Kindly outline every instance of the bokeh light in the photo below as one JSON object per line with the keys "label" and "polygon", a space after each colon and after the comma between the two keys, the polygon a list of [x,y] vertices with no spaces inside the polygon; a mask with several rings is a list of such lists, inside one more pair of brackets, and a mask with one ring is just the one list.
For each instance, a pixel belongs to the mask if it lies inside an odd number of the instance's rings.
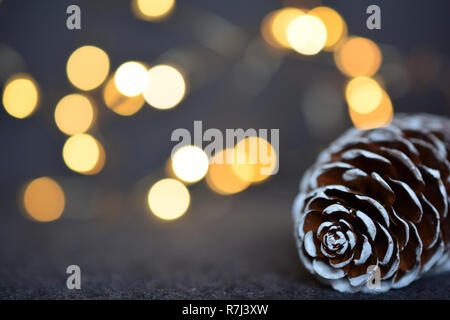
{"label": "bokeh light", "polygon": [[21,119],[30,116],[36,108],[39,100],[39,92],[36,84],[32,77],[26,74],[17,74],[8,79],[4,88],[2,100],[5,110],[12,116]]}
{"label": "bokeh light", "polygon": [[145,103],[144,97],[140,94],[136,96],[132,97],[125,96],[117,90],[114,80],[114,77],[111,77],[106,83],[104,87],[103,94],[103,98],[106,105],[109,109],[118,114],[124,116],[130,116],[134,114],[140,110]]}
{"label": "bokeh light", "polygon": [[87,131],[93,124],[95,114],[93,105],[90,99],[84,95],[80,94],[71,94],[62,98],[57,104],[54,115],[57,126],[62,132],[68,135],[73,135]]}
{"label": "bokeh light", "polygon": [[175,8],[175,0],[133,0],[132,5],[132,9],[135,16],[141,19],[151,21],[159,21],[164,19],[168,17]]}
{"label": "bokeh light", "polygon": [[324,46],[324,50],[333,50],[347,35],[347,26],[344,20],[340,14],[334,10],[328,7],[317,7],[308,12],[308,14],[318,17],[324,24],[326,28],[327,32],[327,38]]}
{"label": "bokeh light", "polygon": [[369,113],[376,109],[380,103],[382,98],[382,89],[378,82],[371,78],[367,77],[358,77],[349,81],[346,87],[345,92],[346,99],[348,104],[350,108],[359,113],[364,114]]}
{"label": "bokeh light", "polygon": [[219,152],[214,155],[210,164],[208,172],[206,176],[206,181],[208,186],[215,192],[219,194],[225,195],[229,195],[238,193],[244,190],[250,186],[250,182],[242,179],[236,175],[233,169],[233,163],[226,163],[227,155],[229,159],[233,159],[233,153],[234,149],[226,149]]}
{"label": "bokeh light", "polygon": [[84,174],[95,174],[99,172],[103,166],[104,162],[104,157],[102,160],[102,151],[104,155],[103,147],[95,138],[88,134],[78,134],[69,138],[65,143],[63,149],[63,157],[65,164],[72,170]]}
{"label": "bokeh light", "polygon": [[297,52],[304,55],[312,55],[316,54],[322,50],[326,43],[327,37],[327,30],[323,22],[318,17],[308,14],[306,15],[302,15],[294,19],[289,25],[287,29],[287,38],[292,48]]}
{"label": "bokeh light", "polygon": [[102,171],[106,161],[106,155],[105,150],[102,144],[97,140],[96,141],[99,153],[97,160],[94,166],[89,170],[85,172],[83,172],[83,174],[88,175],[95,175]]}
{"label": "bokeh light", "polygon": [[290,44],[287,37],[287,29],[290,23],[296,18],[300,16],[305,14],[305,12],[297,8],[291,7],[286,7],[270,13],[264,18],[261,27],[261,32],[264,39],[272,46],[276,48],[291,48]]}
{"label": "bokeh light", "polygon": [[360,37],[352,37],[347,39],[334,53],[334,59],[337,66],[340,71],[350,77],[367,76],[369,77],[375,74],[378,70],[382,61],[382,54],[378,46],[374,42],[369,39]]}
{"label": "bokeh light", "polygon": [[96,88],[102,84],[108,75],[110,67],[110,63],[108,55],[100,48],[93,46],[84,46],[75,50],[68,59],[66,69],[69,81],[76,87],[82,90],[88,91]]}
{"label": "bokeh light", "polygon": [[372,111],[368,113],[363,114],[357,112],[351,108],[349,108],[349,111],[351,119],[356,128],[363,130],[373,129],[379,127],[385,126],[390,124],[394,113],[391,100],[387,93],[382,89],[382,95],[381,100],[378,106]]}
{"label": "bokeh light", "polygon": [[133,97],[141,94],[144,89],[148,83],[147,69],[142,63],[134,61],[130,61],[122,64],[117,70],[114,77],[115,84],[118,91],[124,95],[129,97]]}
{"label": "bokeh light", "polygon": [[188,208],[190,203],[190,195],[189,191],[184,184],[177,180],[176,179],[166,178],[155,183],[149,190],[147,200],[149,207],[153,214],[164,220],[173,220],[182,216]]}
{"label": "bokeh light", "polygon": [[191,183],[196,182],[202,179],[206,174],[208,170],[209,161],[208,157],[202,149],[196,146],[189,145],[182,147],[175,152],[172,157],[172,169],[174,174],[180,179],[186,182]]}
{"label": "bokeh light", "polygon": [[62,187],[55,181],[48,177],[41,177],[32,181],[26,186],[23,197],[24,205],[26,211],[30,217],[39,222],[47,222],[57,220],[62,215],[65,205],[65,197]]}
{"label": "bokeh light", "polygon": [[241,179],[253,183],[261,182],[270,177],[277,167],[278,163],[277,153],[270,143],[261,137],[248,137],[238,142],[234,149],[234,162],[232,166],[234,173]]}
{"label": "bokeh light", "polygon": [[182,74],[174,67],[167,65],[158,65],[148,70],[148,82],[143,92],[145,100],[152,106],[158,109],[169,109],[174,107],[179,104],[185,95],[186,87],[185,80]]}

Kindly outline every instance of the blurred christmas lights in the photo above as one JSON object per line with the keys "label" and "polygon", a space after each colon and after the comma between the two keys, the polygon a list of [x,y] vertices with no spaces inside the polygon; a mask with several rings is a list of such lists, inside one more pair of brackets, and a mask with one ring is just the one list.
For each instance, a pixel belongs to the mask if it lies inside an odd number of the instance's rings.
{"label": "blurred christmas lights", "polygon": [[374,79],[366,77],[358,77],[349,81],[346,87],[345,94],[347,102],[350,108],[357,112],[361,114],[366,114],[371,112],[376,109],[379,105],[381,101],[382,97],[382,89],[378,83]]}
{"label": "blurred christmas lights", "polygon": [[[260,92],[278,68],[286,51],[271,48],[291,49],[303,55],[314,55],[322,50],[334,51],[334,61],[341,72],[351,78],[344,91],[351,120],[357,129],[369,129],[389,124],[393,116],[392,102],[388,94],[373,77],[379,71],[383,56],[380,49],[373,41],[360,37],[347,37],[347,25],[339,13],[329,7],[317,7],[310,10],[288,7],[269,13],[261,23],[261,32],[264,39],[271,47],[266,46],[259,38],[251,42],[237,67],[244,71],[237,73],[237,79],[244,84],[249,92]],[[215,192],[224,195],[235,194],[244,190],[252,184],[265,181],[279,165],[278,155],[273,147],[266,139],[252,136],[241,141],[233,148],[217,152],[210,161],[202,149],[194,146],[185,146],[175,152],[168,163],[167,175],[171,177],[156,182],[148,191],[147,203],[153,214],[165,221],[180,218],[190,206],[190,192],[178,179],[188,184],[199,181],[204,177],[209,188]],[[174,65],[160,64],[149,69],[143,63],[131,61],[122,64],[103,86],[103,98],[107,107],[119,115],[130,116],[140,110],[145,102],[157,109],[169,109],[179,105],[186,93],[186,78]],[[55,121],[59,129],[69,136],[63,148],[63,158],[66,165],[73,171],[87,175],[98,174],[105,165],[106,153],[101,143],[85,132],[91,128],[95,119],[94,102],[84,94],[68,94],[58,102],[55,111]],[[76,88],[86,91],[95,89],[104,83],[110,72],[109,56],[102,49],[92,46],[83,46],[73,52],[67,62],[67,77]],[[64,190],[54,181],[46,176],[35,180],[27,185],[24,195],[25,209],[32,218],[38,221],[50,221],[58,219],[64,210],[65,202]],[[197,21],[192,31],[203,45],[225,56],[235,56],[237,44],[243,39],[247,42],[240,29],[220,17],[204,13],[202,21]],[[11,77],[5,84],[3,95],[3,105],[9,114],[18,118],[25,118],[34,112],[39,100],[39,92],[36,83],[29,75],[22,74]],[[342,103],[333,87],[306,94],[301,103],[308,121],[321,128],[332,126],[340,120]],[[175,9],[175,0],[132,0],[133,13],[140,19],[157,22],[166,19]],[[324,105],[329,106],[329,115],[325,122],[315,111],[324,112]],[[331,96],[333,101],[321,99],[325,92],[326,97]],[[225,161],[228,156],[232,159],[231,163]],[[271,52],[278,54],[270,58]],[[200,68],[191,64],[192,69]]]}
{"label": "blurred christmas lights", "polygon": [[141,94],[144,89],[148,84],[147,68],[140,62],[130,61],[122,64],[117,70],[114,77],[115,84],[118,91],[124,95],[129,97],[133,97]]}
{"label": "blurred christmas lights", "polygon": [[93,124],[95,114],[93,105],[90,99],[84,95],[80,94],[71,94],[62,98],[58,103],[56,107],[54,117],[55,117],[55,121],[59,129],[64,133],[68,135],[73,135],[87,131]]}
{"label": "blurred christmas lights", "polygon": [[294,50],[299,53],[305,55],[314,55],[320,52],[325,45],[327,38],[327,30],[323,22],[315,16],[307,14],[296,18],[291,22],[290,22],[286,32],[289,43]]}
{"label": "blurred christmas lights", "polygon": [[4,88],[2,101],[5,109],[11,116],[21,119],[31,115],[37,107],[39,99],[39,92],[36,83],[30,75],[26,74],[17,74],[12,76],[7,80]]}
{"label": "blurred christmas lights", "polygon": [[287,35],[287,30],[290,23],[296,18],[306,13],[304,11],[297,8],[291,7],[286,7],[270,13],[265,17],[262,23],[261,27],[261,31],[264,38],[269,44],[276,48],[291,48],[291,45],[288,40]]}
{"label": "blurred christmas lights", "polygon": [[137,18],[144,20],[151,21],[155,21],[155,22],[163,20],[169,16],[175,7],[175,0],[132,0],[132,11]]}
{"label": "blurred christmas lights", "polygon": [[114,81],[114,77],[112,77],[108,80],[107,80],[103,90],[103,98],[106,105],[109,109],[118,114],[124,116],[130,116],[134,114],[140,110],[145,103],[144,97],[140,94],[133,97],[129,97],[124,95],[117,89]]}
{"label": "blurred christmas lights", "polygon": [[184,97],[186,89],[186,84],[183,76],[175,67],[167,65],[158,65],[148,70],[148,81],[146,86],[143,91],[143,96],[148,103],[155,108],[160,109],[169,109],[178,105]]}
{"label": "blurred christmas lights", "polygon": [[109,58],[105,51],[95,46],[84,46],[75,50],[70,56],[67,62],[66,70],[69,81],[76,87],[85,91],[93,90],[102,84],[108,75],[110,66]]}
{"label": "blurred christmas lights", "polygon": [[348,76],[352,77],[365,76],[369,77],[374,75],[378,70],[382,61],[382,55],[380,50],[374,42],[366,38],[358,37],[351,37],[346,41],[335,51],[334,58],[337,66],[340,71]]}
{"label": "blurred christmas lights", "polygon": [[330,51],[334,50],[347,35],[347,26],[344,20],[339,13],[332,9],[328,7],[317,7],[308,12],[309,16],[310,15],[316,16],[322,21],[326,28],[327,32],[327,38],[324,46],[324,50]]}
{"label": "blurred christmas lights", "polygon": [[206,174],[208,170],[209,162],[208,157],[202,149],[198,147],[189,145],[182,147],[173,153],[171,165],[173,172],[177,177],[185,182],[192,183],[196,182],[202,179]]}
{"label": "blurred christmas lights", "polygon": [[349,108],[350,117],[355,127],[361,130],[367,130],[389,125],[392,119],[394,113],[391,100],[386,92],[382,89],[382,94],[380,102],[376,108],[368,113],[360,113],[356,111],[352,108]]}
{"label": "blurred christmas lights", "polygon": [[274,172],[278,164],[278,159],[276,151],[268,141],[260,137],[248,137],[238,142],[234,149],[234,162],[232,166],[233,172],[241,179],[253,183],[259,183],[269,178]]}
{"label": "blurred christmas lights", "polygon": [[226,160],[227,157],[233,159],[233,155],[234,149],[226,149],[219,152],[214,155],[209,168],[206,178],[207,185],[215,192],[219,194],[225,195],[229,195],[238,193],[244,190],[250,186],[250,182],[242,179],[237,175],[233,169],[233,164],[227,163]]}
{"label": "blurred christmas lights", "polygon": [[65,143],[63,149],[63,159],[67,166],[72,170],[76,172],[88,175],[97,174],[102,169],[104,162],[104,151],[102,146],[95,138],[88,134],[78,134],[69,138]]}
{"label": "blurred christmas lights", "polygon": [[43,222],[48,222],[56,220],[61,216],[65,206],[65,197],[64,192],[59,184],[49,177],[42,177],[34,180],[27,184],[23,196],[24,207],[28,215],[36,221]]}
{"label": "blurred christmas lights", "polygon": [[177,180],[168,178],[157,181],[149,190],[147,198],[148,205],[152,213],[156,216],[164,220],[173,220],[182,216],[188,208],[190,203],[190,193],[184,184]]}

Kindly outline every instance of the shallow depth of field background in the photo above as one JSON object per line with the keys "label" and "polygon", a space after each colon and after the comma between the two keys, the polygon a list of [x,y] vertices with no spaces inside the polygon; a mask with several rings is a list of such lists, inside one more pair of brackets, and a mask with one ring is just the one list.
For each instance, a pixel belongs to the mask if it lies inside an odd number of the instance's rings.
{"label": "shallow depth of field background", "polygon": [[[162,7],[154,8],[146,1],[42,1],[0,0],[0,85],[2,100],[0,115],[0,298],[345,298],[313,281],[301,267],[295,248],[290,212],[302,173],[312,163],[319,152],[351,125],[364,129],[388,124],[394,113],[419,111],[450,116],[450,55],[448,5],[447,1],[325,1],[315,0],[179,1],[159,0]],[[270,150],[270,138],[259,141],[271,151],[270,160],[279,164],[278,174],[264,177],[256,173],[265,164],[237,165],[211,165],[200,148],[191,148],[171,159],[172,131],[184,127],[192,133],[195,120],[202,120],[203,132],[209,128],[280,129],[279,151]],[[448,298],[449,276],[419,280],[406,289],[385,294],[382,298]],[[82,291],[68,291],[65,285],[67,265],[78,264],[82,271]],[[381,30],[366,29],[366,8],[373,3],[381,7]],[[66,8],[74,3],[81,8],[81,30],[66,29]]]}

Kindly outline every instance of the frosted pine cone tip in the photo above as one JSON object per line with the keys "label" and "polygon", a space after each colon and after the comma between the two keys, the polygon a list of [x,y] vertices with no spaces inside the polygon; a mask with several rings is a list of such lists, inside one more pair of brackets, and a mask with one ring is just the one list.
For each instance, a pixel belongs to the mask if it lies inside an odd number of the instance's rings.
{"label": "frosted pine cone tip", "polygon": [[383,292],[393,288],[405,287],[432,268],[447,261],[450,241],[450,223],[447,217],[450,198],[450,120],[443,117],[422,114],[418,115],[397,115],[390,126],[366,131],[351,129],[320,154],[318,160],[304,175],[293,209],[295,225],[295,235],[301,260],[306,268],[323,282],[329,283],[334,289],[342,292],[373,291],[366,283],[378,272],[380,287],[375,292]]}

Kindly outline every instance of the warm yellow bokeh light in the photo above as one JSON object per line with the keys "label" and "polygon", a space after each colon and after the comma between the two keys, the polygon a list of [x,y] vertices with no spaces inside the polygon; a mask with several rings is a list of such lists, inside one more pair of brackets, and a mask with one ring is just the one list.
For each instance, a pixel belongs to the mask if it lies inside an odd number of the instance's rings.
{"label": "warm yellow bokeh light", "polygon": [[337,66],[341,72],[351,77],[363,76],[367,76],[369,77],[375,74],[378,70],[382,61],[382,54],[378,46],[370,39],[359,37],[351,37],[340,46],[334,53],[334,59]]}
{"label": "warm yellow bokeh light", "polygon": [[264,139],[259,137],[250,137],[242,140],[234,147],[234,162],[232,167],[236,175],[243,180],[254,183],[257,183],[267,179],[274,172],[277,167],[278,163],[277,153],[270,143]]}
{"label": "warm yellow bokeh light", "polygon": [[100,48],[93,46],[83,46],[74,51],[69,58],[66,67],[67,75],[70,82],[76,87],[86,91],[94,89],[101,85],[104,81],[109,73],[110,63],[108,55]]}
{"label": "warm yellow bokeh light", "polygon": [[196,182],[202,179],[206,174],[208,170],[209,162],[208,157],[202,149],[196,146],[189,145],[182,147],[175,152],[172,157],[172,169],[175,175],[180,179],[186,182],[191,183]]}
{"label": "warm yellow bokeh light", "polygon": [[383,90],[376,80],[368,77],[358,77],[349,81],[346,87],[345,92],[345,96],[348,104],[350,108],[359,113],[364,114],[371,112],[377,108],[382,98],[382,94]]}
{"label": "warm yellow bokeh light", "polygon": [[323,22],[318,17],[307,14],[308,15],[303,15],[296,18],[290,23],[287,29],[287,36],[289,43],[294,50],[299,53],[305,55],[313,55],[319,53],[325,45],[327,38],[327,30]]}
{"label": "warm yellow bokeh light", "polygon": [[175,0],[133,0],[132,5],[133,13],[139,18],[144,20],[153,21],[157,21],[162,20],[167,17],[174,10],[175,6]]}
{"label": "warm yellow bokeh light", "polygon": [[57,182],[48,177],[41,177],[32,181],[26,186],[23,200],[25,209],[29,216],[35,220],[41,222],[47,222],[56,220],[61,216],[65,206],[65,196],[63,190]]}
{"label": "warm yellow bokeh light", "polygon": [[308,12],[308,14],[318,17],[324,24],[326,28],[327,32],[327,37],[326,42],[324,46],[324,50],[333,50],[340,41],[347,36],[347,28],[346,24],[344,20],[339,13],[332,9],[328,7],[317,7]]}
{"label": "warm yellow bokeh light", "polygon": [[209,187],[215,192],[220,194],[227,195],[238,193],[246,189],[250,185],[250,181],[245,181],[235,174],[232,163],[231,164],[226,162],[227,154],[229,159],[233,159],[233,149],[227,149],[219,152],[214,155],[209,168],[208,172],[206,176],[206,181]]}
{"label": "warm yellow bokeh light", "polygon": [[145,100],[152,106],[158,109],[169,109],[174,107],[179,104],[185,95],[186,85],[183,75],[174,67],[167,65],[158,65],[148,70],[148,83],[143,92]]}
{"label": "warm yellow bokeh light", "polygon": [[94,120],[94,113],[95,115],[93,104],[89,98],[81,94],[71,94],[62,98],[57,104],[54,115],[57,126],[62,132],[68,135],[73,135],[87,131],[91,127]]}
{"label": "warm yellow bokeh light", "polygon": [[287,35],[287,29],[290,23],[296,18],[306,13],[298,8],[290,7],[286,7],[270,13],[265,17],[262,23],[261,27],[261,31],[264,38],[268,43],[274,47],[279,48],[290,48],[291,46],[288,40]]}
{"label": "warm yellow bokeh light", "polygon": [[114,77],[115,84],[118,91],[124,95],[129,97],[133,97],[141,94],[145,87],[147,86],[148,82],[147,68],[140,62],[131,61],[122,64],[117,70]]}
{"label": "warm yellow bokeh light", "polygon": [[147,199],[150,210],[158,217],[165,220],[173,220],[182,216],[188,208],[190,203],[190,196],[189,191],[184,184],[175,179],[167,178],[155,183],[149,190]]}
{"label": "warm yellow bokeh light", "polygon": [[5,109],[11,116],[21,119],[30,116],[36,108],[39,98],[39,94],[37,86],[31,76],[24,74],[17,74],[8,79],[4,88],[2,101]]}
{"label": "warm yellow bokeh light", "polygon": [[276,12],[271,12],[265,16],[261,23],[260,31],[263,38],[267,43],[273,47],[278,48],[283,48],[275,39],[274,32],[273,34],[272,27],[275,16],[277,12],[275,11]]}
{"label": "warm yellow bokeh light", "polygon": [[114,77],[111,77],[106,83],[103,92],[103,98],[106,106],[114,112],[120,115],[125,116],[130,116],[134,114],[140,110],[145,103],[145,100],[141,94],[134,97],[129,97],[124,95],[117,90],[114,80]]}
{"label": "warm yellow bokeh light", "polygon": [[65,143],[63,149],[63,157],[64,161],[69,168],[74,171],[85,174],[94,174],[99,172],[98,166],[104,159],[102,161],[102,146],[95,138],[88,134],[78,134],[69,138]]}
{"label": "warm yellow bokeh light", "polygon": [[393,117],[394,112],[393,110],[392,103],[387,93],[383,89],[381,101],[378,106],[372,112],[363,114],[359,113],[355,111],[351,108],[349,108],[349,113],[352,121],[356,128],[363,130],[373,129],[384,126],[389,125]]}
{"label": "warm yellow bokeh light", "polygon": [[97,139],[96,141],[99,151],[99,155],[97,161],[92,169],[89,170],[83,173],[87,175],[94,175],[99,173],[103,168],[105,164],[106,160],[106,154],[103,146]]}

